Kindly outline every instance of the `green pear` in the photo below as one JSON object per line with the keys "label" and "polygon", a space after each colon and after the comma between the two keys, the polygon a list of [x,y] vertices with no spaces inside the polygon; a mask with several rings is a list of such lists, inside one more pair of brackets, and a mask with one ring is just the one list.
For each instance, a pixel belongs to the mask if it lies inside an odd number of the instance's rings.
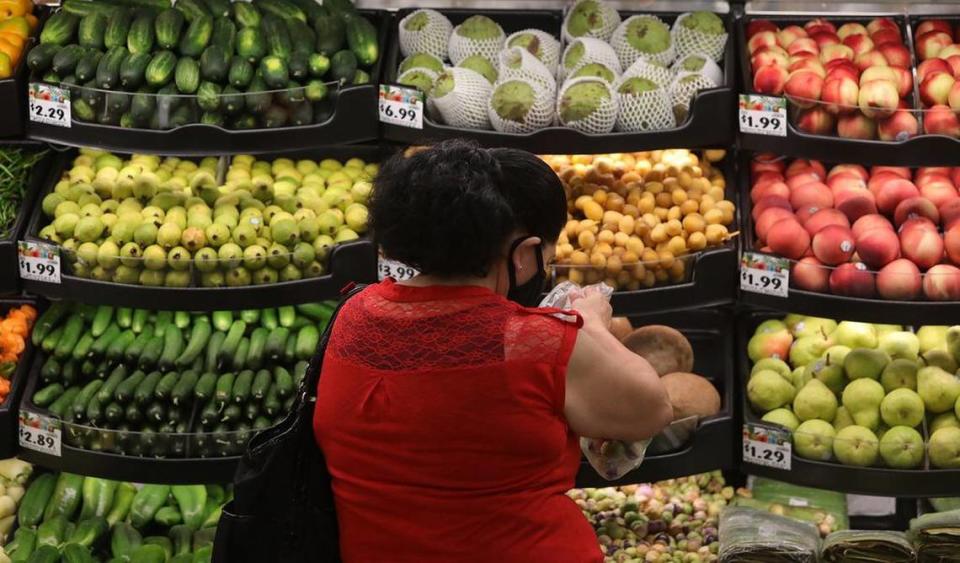
{"label": "green pear", "polygon": [[756,373],[763,370],[774,370],[786,379],[791,380],[791,370],[788,364],[782,360],[777,358],[763,358],[752,367],[751,372],[751,376]]}
{"label": "green pear", "polygon": [[914,333],[906,331],[897,331],[893,332],[889,332],[878,338],[878,349],[886,353],[893,359],[901,358],[915,360],[919,358],[919,339]]}
{"label": "green pear", "polygon": [[762,418],[763,421],[780,425],[786,427],[792,432],[796,430],[800,423],[800,421],[792,411],[787,408],[778,408],[766,413]]}
{"label": "green pear", "polygon": [[796,395],[793,402],[793,411],[801,421],[807,421],[813,419],[820,419],[828,422],[832,422],[836,414],[838,403],[835,395],[827,386],[817,379],[811,379]]}
{"label": "green pear", "polygon": [[877,348],[878,340],[875,327],[868,323],[849,321],[843,321],[838,324],[837,328],[831,335],[836,344],[844,345],[853,348]]}
{"label": "green pear", "polygon": [[904,331],[904,327],[900,325],[888,324],[873,324],[874,328],[876,332],[878,339],[883,336],[889,333],[894,332],[899,332]]}
{"label": "green pear", "polygon": [[854,380],[862,378],[879,379],[884,369],[890,362],[890,357],[885,353],[878,350],[866,348],[855,348],[845,357],[844,364],[844,370],[847,376],[850,380]]}
{"label": "green pear", "polygon": [[808,381],[810,381],[813,377],[812,373],[805,367],[798,367],[792,371],[790,378],[796,390],[798,391],[804,387]]}
{"label": "green pear", "polygon": [[778,373],[772,370],[763,370],[753,375],[747,385],[748,398],[755,409],[764,413],[788,404],[793,400],[795,392],[793,385]]}
{"label": "green pear", "polygon": [[945,343],[948,350],[953,356],[956,361],[960,364],[960,326],[950,326],[946,332],[945,339]]}
{"label": "green pear", "polygon": [[793,446],[798,456],[809,459],[827,461],[833,457],[833,442],[837,433],[830,423],[817,419],[812,419],[803,422],[798,426],[793,435]]}
{"label": "green pear", "polygon": [[954,412],[945,412],[936,416],[930,421],[929,428],[930,435],[937,430],[944,427],[953,427],[960,428],[960,420]]}
{"label": "green pear", "polygon": [[925,412],[924,402],[916,392],[910,389],[900,388],[892,391],[883,398],[880,405],[881,416],[884,422],[891,427],[898,426],[916,427],[923,421]]}
{"label": "green pear", "polygon": [[886,465],[895,469],[911,469],[919,467],[923,463],[924,453],[924,446],[923,439],[919,432],[912,427],[904,426],[893,426],[880,438],[879,447],[880,455]]}
{"label": "green pear", "polygon": [[879,408],[885,394],[882,385],[873,379],[862,378],[853,381],[844,388],[842,395],[842,403],[847,409],[857,425],[866,427],[874,430],[878,427],[880,420]]}
{"label": "green pear", "polygon": [[917,381],[917,390],[923,400],[927,410],[933,413],[940,413],[954,409],[957,399],[960,394],[960,380],[953,374],[934,366],[928,366],[918,370]]}
{"label": "green pear", "polygon": [[917,374],[919,366],[916,362],[904,359],[897,359],[889,363],[884,369],[881,375],[880,380],[887,393],[899,388],[905,388],[913,390],[917,390]]}
{"label": "green pear", "polygon": [[840,406],[837,410],[833,423],[835,430],[839,431],[848,426],[854,425],[855,422],[846,407]]}
{"label": "green pear", "polygon": [[960,365],[957,361],[945,346],[941,348],[935,348],[922,353],[923,362],[927,365],[936,366],[949,372],[954,373],[960,369]]}
{"label": "green pear", "polygon": [[827,349],[823,357],[828,360],[830,364],[842,366],[847,355],[851,350],[850,348],[840,345],[834,345]]}
{"label": "green pear", "polygon": [[842,464],[865,467],[871,466],[876,463],[879,453],[879,439],[870,429],[859,425],[852,425],[836,433],[833,443],[834,455]]}
{"label": "green pear", "polygon": [[952,427],[943,427],[932,433],[929,439],[928,446],[928,453],[931,465],[934,467],[944,469],[956,469],[960,468],[960,428]]}
{"label": "green pear", "polygon": [[946,345],[946,334],[949,327],[945,326],[931,325],[927,325],[919,328],[916,333],[920,346],[920,353],[923,354],[931,350],[941,348],[945,349]]}
{"label": "green pear", "polygon": [[818,334],[829,336],[837,327],[837,322],[831,319],[808,316],[796,315],[788,315],[785,321],[790,330],[796,338]]}
{"label": "green pear", "polygon": [[822,356],[827,349],[831,347],[834,343],[831,338],[821,333],[817,333],[799,338],[793,343],[789,353],[790,363],[794,366],[806,366]]}
{"label": "green pear", "polygon": [[[785,359],[790,355],[793,337],[784,326],[778,330],[764,331],[757,330],[748,342],[747,350],[750,360],[755,363],[764,358],[770,358]],[[323,237],[318,237],[318,241]]]}
{"label": "green pear", "polygon": [[804,376],[804,380],[817,379],[824,383],[833,393],[838,394],[842,391],[846,383],[842,364],[832,364],[826,359],[818,359],[807,365]]}

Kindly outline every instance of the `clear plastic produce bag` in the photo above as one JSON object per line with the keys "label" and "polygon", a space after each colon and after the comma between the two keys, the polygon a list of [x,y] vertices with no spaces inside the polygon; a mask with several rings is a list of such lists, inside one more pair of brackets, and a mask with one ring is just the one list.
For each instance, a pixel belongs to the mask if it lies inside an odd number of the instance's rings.
{"label": "clear plastic produce bag", "polygon": [[720,515],[720,540],[719,559],[721,563],[817,563],[820,551],[820,539],[816,528],[811,524],[749,508],[739,507],[729,507]]}
{"label": "clear plastic produce bag", "polygon": [[888,563],[913,563],[916,559],[916,554],[913,547],[907,539],[905,533],[894,531],[878,531],[842,530],[830,534],[823,542],[822,561],[826,563],[865,562],[874,561]]}
{"label": "clear plastic produce bag", "polygon": [[[635,469],[642,463],[650,440],[631,442],[615,440],[588,438],[580,438],[581,450],[598,474],[609,480],[615,480]],[[603,283],[581,287],[574,283],[568,281],[557,285],[541,303],[541,307],[551,307],[568,310],[576,299],[598,293],[609,299],[615,290]]]}

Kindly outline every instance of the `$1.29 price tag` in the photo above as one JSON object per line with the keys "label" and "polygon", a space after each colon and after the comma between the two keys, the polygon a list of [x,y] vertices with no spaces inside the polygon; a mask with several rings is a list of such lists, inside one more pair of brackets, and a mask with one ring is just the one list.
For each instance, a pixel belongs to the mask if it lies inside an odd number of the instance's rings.
{"label": "$1.29 price tag", "polygon": [[740,271],[740,289],[744,291],[786,298],[789,292],[789,281],[790,265],[787,259],[757,253],[745,252],[741,258]]}
{"label": "$1.29 price tag", "polygon": [[739,98],[739,128],[742,133],[777,136],[787,137],[787,120],[786,99],[779,97],[763,96],[747,94],[741,94]]}
{"label": "$1.29 price tag", "polygon": [[790,433],[788,431],[764,425],[745,423],[743,427],[743,462],[791,471],[791,461],[792,445]]}
{"label": "$1.29 price tag", "polygon": [[29,83],[28,94],[29,120],[50,125],[71,128],[71,101],[69,89],[63,88],[41,83]]}
{"label": "$1.29 price tag", "polygon": [[419,272],[415,269],[400,262],[381,257],[378,260],[378,271],[379,279],[382,280],[388,277],[398,281],[404,281],[417,275]]}
{"label": "$1.29 price tag", "polygon": [[41,414],[20,410],[18,417],[19,421],[18,440],[21,447],[57,457],[61,457],[61,428],[59,420]]}
{"label": "$1.29 price tag", "polygon": [[387,84],[381,84],[379,88],[379,120],[384,123],[419,129],[423,128],[424,94],[417,89]]}
{"label": "$1.29 price tag", "polygon": [[28,241],[18,241],[18,254],[19,270],[21,279],[31,280],[57,284],[61,283],[60,270],[60,258],[59,251],[56,246],[44,243]]}

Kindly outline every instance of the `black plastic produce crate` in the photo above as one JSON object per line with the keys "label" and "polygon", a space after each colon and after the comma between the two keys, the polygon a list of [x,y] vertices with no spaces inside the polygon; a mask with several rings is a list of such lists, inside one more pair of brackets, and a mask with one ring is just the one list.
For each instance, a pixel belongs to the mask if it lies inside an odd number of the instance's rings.
{"label": "black plastic produce crate", "polygon": [[[73,275],[66,252],[61,250],[61,284],[22,279],[22,287],[28,292],[54,299],[74,300],[89,304],[100,304],[124,307],[142,307],[146,304],[161,304],[168,309],[203,311],[257,308],[267,303],[277,306],[298,304],[339,298],[342,289],[352,283],[371,283],[377,281],[377,251],[369,239],[362,238],[334,246],[328,258],[327,273],[318,277],[259,285],[251,285],[228,287],[188,287],[178,288],[136,285],[96,280]],[[360,157],[368,161],[378,161],[384,154],[383,148],[372,146],[346,146],[315,150],[305,150],[284,154],[289,157],[340,158]],[[60,155],[39,200],[53,189],[62,171],[69,166],[75,152],[71,151]],[[34,208],[25,232],[25,238],[32,241],[43,242],[38,236],[44,218],[41,205],[37,204]]]}
{"label": "black plastic produce crate", "polygon": [[26,56],[29,51],[38,41],[39,31],[43,26],[48,13],[42,6],[36,5],[34,9],[34,14],[39,20],[37,31],[25,43],[19,60],[12,75],[5,79],[0,79],[0,100],[2,104],[0,108],[0,138],[10,138],[19,137],[23,134],[28,112],[27,93],[26,95],[29,71],[26,64]]}
{"label": "black plastic produce crate", "polygon": [[[18,267],[18,252],[17,243],[23,235],[38,194],[44,188],[50,169],[56,161],[54,154],[47,154],[34,168],[29,181],[29,185],[20,206],[20,210],[6,238],[0,239],[0,264],[4,265],[0,270],[0,294],[7,294],[16,293],[20,288],[20,283]],[[40,146],[23,145],[27,147],[40,150]],[[5,147],[0,146],[0,151]]]}
{"label": "black plastic produce crate", "polygon": [[614,481],[608,481],[599,475],[584,458],[575,483],[577,487],[600,487],[657,481],[715,470],[730,470],[736,467],[735,453],[738,449],[735,434],[740,431],[735,422],[734,359],[731,353],[734,337],[730,329],[734,321],[732,311],[725,309],[702,309],[630,318],[634,325],[663,324],[677,329],[689,339],[694,351],[694,372],[710,380],[721,394],[721,410],[715,415],[701,419],[688,439],[677,444],[661,435],[655,438],[639,468]]}
{"label": "black plastic produce crate", "polygon": [[[422,130],[381,123],[383,139],[409,144],[421,144],[452,138],[470,138],[487,147],[506,147],[523,149],[531,152],[556,154],[618,152],[668,148],[726,147],[733,143],[736,123],[733,114],[736,106],[735,77],[736,54],[733,33],[733,15],[717,14],[726,21],[728,38],[722,62],[724,85],[698,92],[691,103],[689,118],[674,128],[657,131],[597,134],[586,134],[567,127],[551,126],[529,134],[503,133],[493,130],[455,128],[433,121],[424,115]],[[558,10],[492,10],[439,9],[455,25],[475,14],[487,15],[502,26],[507,35],[528,28],[536,28],[551,33],[559,39],[562,25],[562,13]],[[392,33],[386,55],[382,82],[395,84],[401,57],[398,33]],[[657,12],[621,11],[622,16],[653,13],[670,26],[681,12]],[[397,12],[393,26],[394,30],[401,19],[414,10],[402,9]]]}
{"label": "black plastic produce crate", "polygon": [[390,29],[391,15],[384,10],[361,10],[362,14],[371,19],[378,31],[380,57],[370,72],[370,84],[346,85],[339,88],[331,82],[331,93],[323,103],[329,103],[330,117],[324,122],[309,125],[241,130],[234,130],[214,125],[190,124],[167,130],[138,129],[73,120],[69,128],[33,122],[26,123],[26,133],[29,138],[80,147],[98,147],[106,150],[173,155],[218,155],[234,153],[266,153],[374,141],[379,135],[377,108],[378,84],[380,78]]}
{"label": "black plastic produce crate", "polygon": [[[956,496],[960,470],[930,469],[929,460],[925,454],[922,468],[906,470],[883,467],[864,467],[843,465],[838,461],[818,461],[804,458],[793,453],[789,471],[741,461],[740,466],[742,472],[805,486],[822,488],[826,486],[833,490],[855,494],[897,497]],[[784,314],[762,311],[742,312],[737,323],[737,371],[739,375],[737,386],[743,411],[743,422],[763,425],[783,431],[788,431],[779,425],[762,422],[749,403],[745,389],[752,365],[747,353],[747,344],[757,326],[765,320],[782,318]],[[925,418],[921,434],[925,442],[930,438]]]}
{"label": "black plastic produce crate", "polygon": [[[9,458],[16,454],[18,447],[18,409],[24,390],[28,385],[27,379],[30,372],[34,353],[34,348],[29,336],[26,340],[26,348],[22,354],[11,378],[11,388],[7,397],[0,405],[0,458]],[[7,298],[0,300],[0,315],[5,315],[9,309],[22,305],[30,305],[37,309],[39,314],[41,308],[36,300],[28,298]]]}

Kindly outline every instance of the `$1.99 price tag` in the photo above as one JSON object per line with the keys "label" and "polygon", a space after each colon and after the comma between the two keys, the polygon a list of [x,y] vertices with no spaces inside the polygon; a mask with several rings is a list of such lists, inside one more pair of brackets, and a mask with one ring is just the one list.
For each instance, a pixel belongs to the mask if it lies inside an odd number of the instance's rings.
{"label": "$1.99 price tag", "polygon": [[18,440],[21,447],[57,457],[61,457],[61,428],[59,420],[41,414],[20,410],[18,417],[19,422],[18,429]]}
{"label": "$1.99 price tag", "polygon": [[69,89],[59,87],[41,83],[29,83],[28,94],[29,120],[35,122],[69,128],[71,127],[71,99]]}
{"label": "$1.99 price tag", "polygon": [[379,120],[384,123],[417,129],[423,129],[424,94],[417,89],[385,84],[381,84],[379,88]]}
{"label": "$1.99 price tag", "polygon": [[777,136],[787,137],[787,120],[786,99],[781,97],[762,96],[746,94],[740,94],[739,99],[739,130],[743,133]]}
{"label": "$1.99 price tag", "polygon": [[56,246],[44,243],[28,241],[18,241],[18,257],[20,278],[24,279],[57,284],[61,283],[60,270],[60,258],[59,251]]}
{"label": "$1.99 price tag", "polygon": [[382,280],[388,277],[396,281],[405,281],[415,276],[419,273],[416,269],[397,261],[381,257],[378,260],[378,271],[379,279]]}
{"label": "$1.99 price tag", "polygon": [[764,425],[745,423],[743,427],[743,462],[791,471],[791,461],[792,445],[790,433],[788,431]]}
{"label": "$1.99 price tag", "polygon": [[790,265],[787,259],[757,253],[745,252],[741,258],[740,271],[740,290],[749,292],[786,298],[789,292],[789,281]]}

